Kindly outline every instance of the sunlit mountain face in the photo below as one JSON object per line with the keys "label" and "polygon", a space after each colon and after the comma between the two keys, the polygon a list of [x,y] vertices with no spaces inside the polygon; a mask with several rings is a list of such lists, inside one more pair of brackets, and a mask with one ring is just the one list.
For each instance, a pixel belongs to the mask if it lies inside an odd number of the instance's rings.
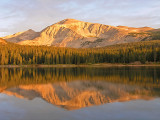
{"label": "sunlit mountain face", "polygon": [[5,45],[3,44],[7,44],[7,43],[4,39],[0,38],[0,44]]}
{"label": "sunlit mountain face", "polygon": [[11,69],[5,68],[0,68],[0,92],[7,95],[16,97],[22,99],[34,100],[36,98],[40,98],[49,103],[68,110],[78,109],[91,106],[117,102],[125,102],[133,100],[140,100],[138,99],[147,100],[152,100],[155,98],[160,96],[159,89],[160,83],[160,78],[159,74],[160,69],[157,67],[141,67],[133,68],[129,67],[101,68],[95,68],[89,67],[91,68],[9,68]]}
{"label": "sunlit mountain face", "polygon": [[53,24],[45,28],[41,31],[40,32],[36,32],[30,29],[26,31],[17,33],[3,37],[6,41],[16,43],[20,45],[32,45],[39,46],[43,45],[48,46],[64,47],[79,48],[88,48],[103,47],[116,44],[127,43],[143,41],[155,40],[159,39],[158,35],[159,36],[160,30],[148,27],[143,27],[137,28],[125,26],[117,26],[106,25],[98,23],[93,23],[81,21],[74,19],[65,19],[61,21]]}

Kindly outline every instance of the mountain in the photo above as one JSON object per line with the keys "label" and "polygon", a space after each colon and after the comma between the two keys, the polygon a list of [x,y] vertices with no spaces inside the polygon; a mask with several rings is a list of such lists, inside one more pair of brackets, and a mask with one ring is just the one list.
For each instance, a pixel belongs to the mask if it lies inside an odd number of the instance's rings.
{"label": "mountain", "polygon": [[3,45],[8,43],[4,40],[5,39],[0,38],[0,44],[4,44]]}
{"label": "mountain", "polygon": [[9,42],[17,43],[21,41],[27,40],[31,40],[39,36],[40,33],[38,32],[36,32],[31,29],[28,30],[23,32],[19,32],[12,35],[8,35],[8,36],[2,38]]}
{"label": "mountain", "polygon": [[16,33],[16,34],[4,37],[7,41],[14,42],[15,42],[21,45],[45,45],[49,46],[66,47],[81,48],[85,48],[102,47],[115,44],[125,43],[141,41],[145,39],[150,35],[146,34],[136,34],[136,36],[130,33],[143,33],[147,31],[151,31],[155,29],[148,27],[136,28],[124,26],[117,26],[117,27],[95,23],[85,22],[73,19],[65,19],[46,28],[40,32],[36,32],[32,30],[31,30],[24,32]]}
{"label": "mountain", "polygon": [[94,82],[92,81],[74,81],[72,82],[60,82],[52,84],[46,84],[26,85],[21,85],[17,87],[9,88],[5,89],[4,87],[1,92],[8,95],[13,95],[19,98],[31,100],[38,97],[52,104],[68,110],[78,109],[95,105],[99,105],[107,103],[128,101],[136,99],[142,99],[147,100],[152,99],[155,97],[153,95],[152,97],[153,91],[151,93],[151,88],[146,88],[141,87],[122,84],[117,84],[101,81]]}

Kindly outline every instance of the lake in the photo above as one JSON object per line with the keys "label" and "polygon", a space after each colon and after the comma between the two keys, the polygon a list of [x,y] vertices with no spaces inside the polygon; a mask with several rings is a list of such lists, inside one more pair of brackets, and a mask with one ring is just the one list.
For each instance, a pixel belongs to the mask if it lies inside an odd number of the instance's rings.
{"label": "lake", "polygon": [[159,120],[160,116],[160,67],[78,67],[62,68],[59,67],[55,68],[0,68],[0,120]]}

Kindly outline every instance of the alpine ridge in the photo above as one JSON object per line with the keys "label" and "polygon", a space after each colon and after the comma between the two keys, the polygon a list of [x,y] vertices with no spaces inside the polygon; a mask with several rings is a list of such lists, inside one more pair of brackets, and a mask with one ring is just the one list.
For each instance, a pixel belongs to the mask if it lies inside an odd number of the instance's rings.
{"label": "alpine ridge", "polygon": [[31,40],[39,36],[39,32],[36,32],[31,29],[28,30],[23,32],[19,32],[12,35],[9,35],[2,38],[9,42],[17,43],[21,41],[27,40]]}
{"label": "alpine ridge", "polygon": [[110,45],[118,44],[123,43],[136,42],[141,41],[147,38],[149,36],[146,34],[139,34],[135,36],[130,35],[130,33],[139,33],[154,30],[153,28],[148,27],[136,28],[124,26],[119,26],[115,27],[113,26],[95,23],[85,22],[73,19],[66,19],[49,26],[40,32],[36,32],[32,30],[30,30],[23,32],[17,33],[13,35],[7,36],[3,38],[10,42],[13,42],[22,45],[37,45],[35,46],[43,45],[61,47],[83,48],[104,47]]}

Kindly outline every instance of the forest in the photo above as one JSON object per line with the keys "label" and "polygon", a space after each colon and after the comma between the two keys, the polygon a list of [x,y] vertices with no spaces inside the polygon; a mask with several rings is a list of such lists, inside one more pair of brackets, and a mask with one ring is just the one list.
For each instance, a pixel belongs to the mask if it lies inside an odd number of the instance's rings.
{"label": "forest", "polygon": [[160,41],[158,40],[155,40],[151,41],[147,41],[131,43],[119,44],[101,48],[78,48],[80,49],[72,48],[60,48],[52,46],[22,46],[15,44],[11,43],[5,44],[0,44],[0,65],[21,65],[40,64],[46,64],[50,65],[55,64],[85,64],[106,63],[122,63],[124,64],[133,63],[137,61],[141,62],[143,64],[150,62],[159,63],[160,61]]}

